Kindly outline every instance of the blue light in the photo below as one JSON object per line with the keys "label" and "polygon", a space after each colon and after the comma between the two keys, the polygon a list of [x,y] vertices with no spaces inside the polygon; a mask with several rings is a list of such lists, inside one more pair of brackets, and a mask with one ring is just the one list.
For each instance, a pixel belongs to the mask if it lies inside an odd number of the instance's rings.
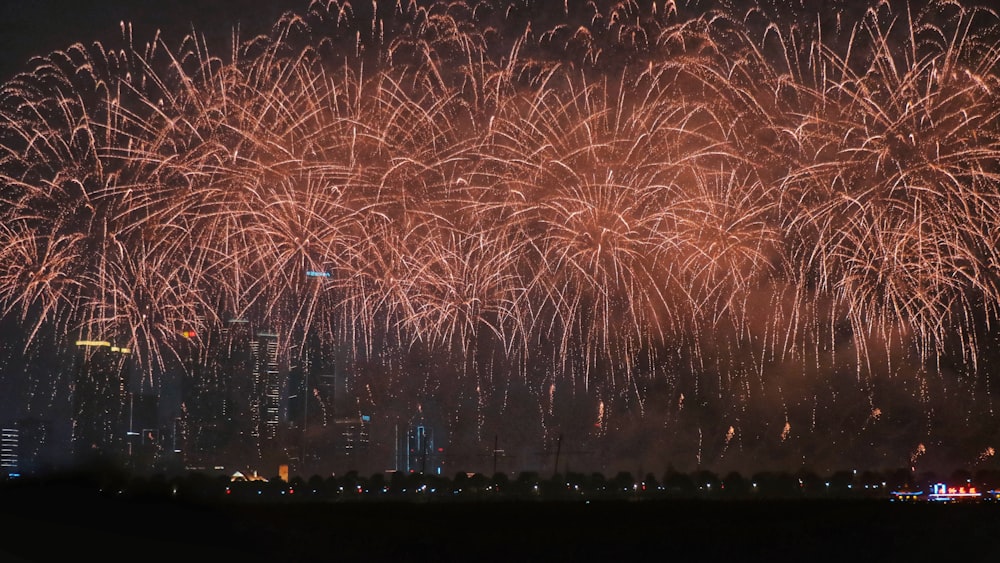
{"label": "blue light", "polygon": [[327,278],[331,277],[331,272],[315,271],[311,270],[306,272],[306,277],[322,277]]}

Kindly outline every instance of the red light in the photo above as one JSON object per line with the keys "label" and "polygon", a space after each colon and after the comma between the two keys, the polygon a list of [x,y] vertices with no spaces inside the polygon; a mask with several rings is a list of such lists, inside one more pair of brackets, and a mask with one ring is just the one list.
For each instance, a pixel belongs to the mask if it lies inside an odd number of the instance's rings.
{"label": "red light", "polygon": [[436,450],[439,452],[443,452],[443,448],[441,447],[440,447]]}

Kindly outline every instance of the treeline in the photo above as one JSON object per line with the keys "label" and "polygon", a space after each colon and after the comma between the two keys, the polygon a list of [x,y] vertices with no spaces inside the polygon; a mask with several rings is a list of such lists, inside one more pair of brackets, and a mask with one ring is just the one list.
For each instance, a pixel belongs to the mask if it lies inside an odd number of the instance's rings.
{"label": "treeline", "polygon": [[94,495],[136,500],[173,499],[201,502],[393,501],[500,500],[656,500],[679,499],[732,500],[769,499],[867,499],[887,498],[894,489],[927,490],[933,483],[945,482],[951,485],[976,487],[982,491],[1000,488],[1000,470],[957,471],[945,476],[928,473],[916,475],[905,469],[885,471],[838,471],[825,475],[805,470],[793,472],[759,472],[748,475],[732,472],[722,475],[706,470],[683,472],[670,469],[659,475],[649,473],[639,476],[624,471],[608,477],[600,473],[571,472],[543,475],[536,472],[524,472],[514,475],[499,473],[492,476],[462,472],[449,476],[431,474],[391,472],[362,475],[355,471],[329,476],[293,477],[286,481],[276,476],[251,480],[194,472],[173,476],[163,474],[135,475],[108,467],[93,467],[70,472],[13,479],[5,483],[3,494],[57,495],[62,497]]}

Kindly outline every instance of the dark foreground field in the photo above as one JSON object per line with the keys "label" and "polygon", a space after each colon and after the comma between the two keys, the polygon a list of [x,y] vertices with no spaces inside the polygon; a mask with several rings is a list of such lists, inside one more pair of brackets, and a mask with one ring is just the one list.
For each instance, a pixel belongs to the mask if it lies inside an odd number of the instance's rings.
{"label": "dark foreground field", "polygon": [[162,499],[126,500],[53,491],[48,494],[8,495],[0,500],[0,561],[254,561],[283,562],[328,561],[616,561],[632,559],[655,561],[980,561],[995,559],[1000,528],[1000,504],[957,505],[895,504],[885,501],[644,501],[432,503],[353,502],[286,504],[197,504]]}

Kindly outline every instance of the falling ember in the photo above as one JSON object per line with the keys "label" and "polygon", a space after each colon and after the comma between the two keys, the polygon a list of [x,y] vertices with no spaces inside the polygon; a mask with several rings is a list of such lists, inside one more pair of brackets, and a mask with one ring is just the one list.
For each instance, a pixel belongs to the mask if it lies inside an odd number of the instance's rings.
{"label": "falling ember", "polygon": [[911,453],[910,457],[910,461],[911,471],[915,471],[917,461],[920,457],[926,453],[925,444],[921,443],[917,446],[916,450]]}
{"label": "falling ember", "polygon": [[791,427],[790,422],[786,421],[780,436],[782,442],[786,441],[790,435]]}
{"label": "falling ember", "polygon": [[871,411],[863,426],[863,427],[867,428],[869,424],[877,422],[880,418],[882,414],[881,408],[874,407]]}
{"label": "falling ember", "polygon": [[983,462],[991,458],[995,455],[995,449],[992,447],[987,447],[978,457],[977,462]]}
{"label": "falling ember", "polygon": [[322,427],[327,427],[331,421],[330,413],[329,415],[327,408],[327,403],[320,393],[319,389],[315,388],[312,391],[313,397],[320,410],[320,419]]}
{"label": "falling ember", "polygon": [[698,427],[698,441],[696,455],[696,462],[698,466],[701,466],[702,461],[702,457],[703,435],[701,427]]}
{"label": "falling ember", "polygon": [[720,457],[725,455],[728,451],[730,443],[735,435],[735,430],[733,426],[729,426],[729,427],[726,433],[724,443]]}

